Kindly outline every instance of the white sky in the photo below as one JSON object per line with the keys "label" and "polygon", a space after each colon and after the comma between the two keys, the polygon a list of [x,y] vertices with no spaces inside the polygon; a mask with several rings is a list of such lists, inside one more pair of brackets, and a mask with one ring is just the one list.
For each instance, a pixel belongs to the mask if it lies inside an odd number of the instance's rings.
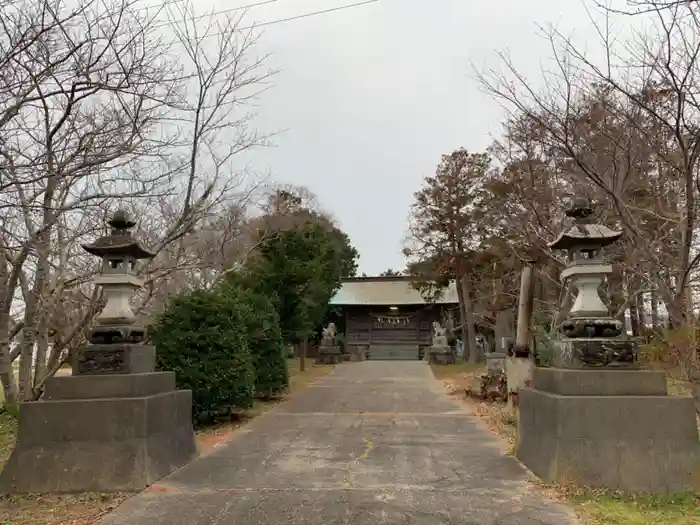
{"label": "white sky", "polygon": [[[459,0],[381,0],[373,4],[265,27],[260,49],[273,55],[269,66],[283,69],[260,101],[260,114],[256,125],[263,131],[288,130],[275,138],[275,147],[257,150],[244,159],[260,172],[269,171],[274,181],[306,186],[318,195],[324,209],[332,213],[360,252],[360,272],[375,274],[390,267],[402,268],[405,262],[401,252],[412,196],[425,176],[433,174],[441,154],[463,146],[471,151],[484,150],[499,133],[505,113],[500,106],[481,92],[470,67],[498,67],[497,50],[507,50],[521,71],[536,81],[542,64],[551,54],[548,42],[536,27],[551,22],[583,43],[595,37],[582,0],[502,0],[496,3]],[[281,0],[249,10],[249,22],[264,22],[352,3],[358,0]],[[230,9],[256,0],[207,0],[196,4],[198,12]]]}

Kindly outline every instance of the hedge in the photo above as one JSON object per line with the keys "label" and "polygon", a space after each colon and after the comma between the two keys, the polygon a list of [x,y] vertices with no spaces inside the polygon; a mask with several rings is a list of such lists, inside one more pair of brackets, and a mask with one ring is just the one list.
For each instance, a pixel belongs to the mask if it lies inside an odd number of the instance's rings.
{"label": "hedge", "polygon": [[229,297],[235,297],[248,308],[247,323],[248,343],[252,357],[255,371],[255,391],[257,396],[266,399],[278,396],[287,389],[289,382],[289,374],[278,314],[271,299],[263,294],[255,292],[247,283],[244,277],[233,273],[221,287],[219,292]]}
{"label": "hedge", "polygon": [[152,326],[151,339],[156,347],[158,370],[170,370],[176,372],[178,389],[191,389],[193,394],[193,420],[196,426],[210,423],[223,416],[252,407],[255,387],[255,372],[249,342],[250,307],[243,302],[238,294],[222,294],[215,291],[199,290],[175,297]]}

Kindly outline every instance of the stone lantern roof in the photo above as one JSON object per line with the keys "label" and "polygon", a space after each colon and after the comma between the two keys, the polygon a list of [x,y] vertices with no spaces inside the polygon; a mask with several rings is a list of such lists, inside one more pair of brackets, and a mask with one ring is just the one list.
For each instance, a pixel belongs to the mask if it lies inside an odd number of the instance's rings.
{"label": "stone lantern roof", "polygon": [[551,250],[571,250],[577,247],[602,248],[619,240],[623,233],[619,231],[615,231],[601,224],[594,223],[592,219],[593,210],[587,198],[577,196],[574,200],[569,210],[566,211],[566,216],[574,218],[574,223],[570,229],[563,232],[552,242],[547,245]]}
{"label": "stone lantern roof", "polygon": [[120,255],[134,258],[135,259],[144,259],[153,258],[155,254],[141,245],[133,236],[130,230],[137,224],[131,219],[125,210],[119,208],[108,222],[108,224],[112,229],[110,233],[97,239],[93,244],[87,244],[82,246],[84,250],[91,254],[101,258],[111,255]]}

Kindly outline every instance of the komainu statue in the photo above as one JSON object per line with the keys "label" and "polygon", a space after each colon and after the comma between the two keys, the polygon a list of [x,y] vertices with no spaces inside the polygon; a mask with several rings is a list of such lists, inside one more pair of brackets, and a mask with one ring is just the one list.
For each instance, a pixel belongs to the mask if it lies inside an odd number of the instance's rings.
{"label": "komainu statue", "polygon": [[331,322],[322,330],[322,346],[334,346],[335,342],[335,337],[337,332],[335,323]]}

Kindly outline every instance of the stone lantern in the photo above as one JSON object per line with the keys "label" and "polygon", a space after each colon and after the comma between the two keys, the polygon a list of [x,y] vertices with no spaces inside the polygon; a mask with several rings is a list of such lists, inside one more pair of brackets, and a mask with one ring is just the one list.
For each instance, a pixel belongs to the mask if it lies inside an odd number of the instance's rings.
{"label": "stone lantern", "polygon": [[57,376],[46,380],[43,398],[39,401],[21,404],[16,445],[0,476],[0,493],[102,492],[139,491],[191,460],[196,452],[194,431],[192,425],[192,396],[189,390],[176,390],[174,372],[155,371],[155,348],[144,343],[146,329],[135,324],[129,300],[142,284],[135,271],[138,260],[153,257],[152,253],[140,245],[130,232],[134,225],[125,212],[117,211],[109,222],[111,233],[82,248],[103,260],[101,271],[95,282],[104,292],[106,303],[89,335],[89,344],[73,353],[73,376]]}
{"label": "stone lantern", "polygon": [[607,305],[600,296],[599,290],[606,276],[612,273],[612,266],[604,261],[602,253],[603,248],[616,242],[621,238],[622,232],[614,231],[603,225],[595,223],[592,217],[594,211],[586,198],[576,198],[565,214],[574,220],[573,226],[559,235],[549,246],[552,250],[566,250],[568,265],[561,273],[562,285],[570,284],[575,291],[576,296],[566,318],[559,327],[562,336],[553,360],[554,366],[569,368],[608,366],[634,366],[636,361],[636,347],[624,334],[624,324],[611,316]]}
{"label": "stone lantern", "polygon": [[95,285],[101,286],[106,302],[89,334],[90,345],[82,351],[76,353],[73,362],[73,375],[138,372],[144,370],[152,370],[155,360],[154,348],[148,346],[124,346],[124,344],[135,345],[145,340],[145,328],[134,324],[135,318],[130,304],[135,292],[143,286],[143,279],[136,274],[138,260],[152,258],[154,254],[141,245],[133,236],[131,231],[135,224],[124,210],[118,210],[108,222],[111,230],[108,234],[97,239],[94,243],[83,245],[85,251],[102,259],[100,274],[93,281]]}
{"label": "stone lantern", "polygon": [[576,298],[566,318],[559,327],[559,337],[554,342],[553,367],[533,369],[531,387],[520,389],[517,458],[546,483],[574,483],[585,486],[631,491],[676,492],[691,490],[696,486],[700,454],[693,399],[667,395],[666,379],[664,371],[643,370],[637,363],[636,343],[627,337],[622,321],[612,318],[598,288],[612,269],[603,259],[602,249],[620,239],[622,234],[592,221],[593,210],[586,199],[576,199],[567,214],[575,223],[548,246],[553,249],[568,251],[568,265],[560,274],[564,284],[570,283],[576,290]]}
{"label": "stone lantern", "polygon": [[92,282],[101,286],[105,295],[106,303],[104,308],[97,318],[97,327],[92,330],[90,338],[92,343],[129,342],[142,342],[145,338],[144,329],[133,326],[134,316],[130,305],[130,301],[135,292],[143,286],[143,279],[137,276],[136,271],[137,262],[141,259],[149,259],[155,256],[132,237],[131,230],[135,225],[124,210],[118,210],[108,223],[112,230],[108,235],[101,237],[91,244],[83,245],[85,251],[102,259],[101,274]]}

